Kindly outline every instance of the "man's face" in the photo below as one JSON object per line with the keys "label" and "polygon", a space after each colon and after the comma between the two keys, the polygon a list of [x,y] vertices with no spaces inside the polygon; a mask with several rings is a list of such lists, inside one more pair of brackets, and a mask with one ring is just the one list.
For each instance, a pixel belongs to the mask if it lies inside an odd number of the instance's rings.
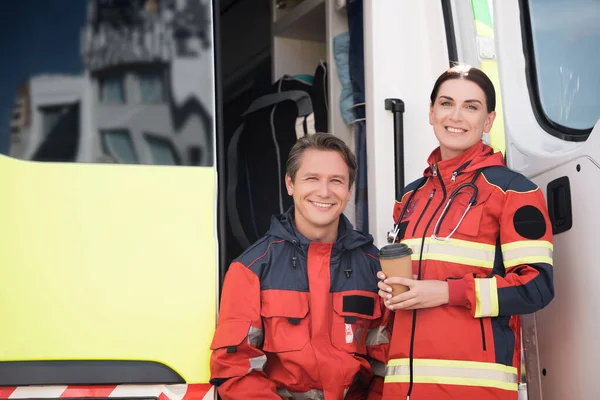
{"label": "man's face", "polygon": [[316,238],[310,236],[325,231],[334,235],[333,241],[337,233],[339,218],[351,196],[352,189],[349,185],[349,173],[348,168],[341,155],[335,151],[325,151],[309,149],[301,155],[300,166],[297,172],[294,183],[286,174],[286,185],[288,193],[293,197],[295,208],[295,223],[300,232],[312,240],[323,239],[322,237]]}

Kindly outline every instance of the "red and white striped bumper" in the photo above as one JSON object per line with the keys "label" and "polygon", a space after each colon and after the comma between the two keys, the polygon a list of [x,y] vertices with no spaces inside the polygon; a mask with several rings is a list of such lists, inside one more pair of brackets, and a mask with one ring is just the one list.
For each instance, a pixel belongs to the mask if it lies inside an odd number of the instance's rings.
{"label": "red and white striped bumper", "polygon": [[216,397],[215,389],[209,384],[177,384],[173,385],[124,385],[102,386],[33,386],[11,387],[0,387],[0,399],[14,399],[37,398],[55,399],[64,398],[122,398],[156,398],[160,400],[214,400]]}

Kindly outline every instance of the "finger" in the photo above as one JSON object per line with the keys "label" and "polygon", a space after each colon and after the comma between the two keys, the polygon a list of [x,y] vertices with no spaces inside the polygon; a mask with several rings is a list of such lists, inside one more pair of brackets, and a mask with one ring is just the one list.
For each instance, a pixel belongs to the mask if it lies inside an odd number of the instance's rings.
{"label": "finger", "polygon": [[391,294],[381,290],[378,291],[379,296],[386,300],[387,300],[391,299],[392,295]]}
{"label": "finger", "polygon": [[418,275],[413,275],[413,279],[416,280],[418,279]]}
{"label": "finger", "polygon": [[379,284],[378,285],[379,289],[385,292],[391,293],[392,291],[392,287],[387,284],[381,281],[377,283]]}
{"label": "finger", "polygon": [[419,308],[419,303],[418,299],[415,298],[395,304],[392,304],[393,309],[403,310],[414,309]]}
{"label": "finger", "polygon": [[390,277],[382,281],[385,283],[391,285],[398,284],[410,287],[414,286],[418,281],[411,279],[403,277]]}
{"label": "finger", "polygon": [[386,279],[386,275],[381,271],[380,270],[377,274],[377,278],[381,280],[382,280]]}
{"label": "finger", "polygon": [[389,300],[390,304],[396,304],[412,299],[416,298],[418,294],[417,295],[416,291],[410,291],[410,290],[393,297]]}

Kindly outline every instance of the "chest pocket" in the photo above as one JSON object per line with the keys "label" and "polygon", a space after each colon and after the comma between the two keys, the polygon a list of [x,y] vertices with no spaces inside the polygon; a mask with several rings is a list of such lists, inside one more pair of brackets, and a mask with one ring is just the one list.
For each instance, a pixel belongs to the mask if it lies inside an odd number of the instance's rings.
{"label": "chest pocket", "polygon": [[261,315],[263,323],[264,335],[263,351],[276,353],[280,352],[297,351],[301,350],[308,342],[310,337],[308,316],[309,306],[308,293],[283,290],[266,290],[261,293]]}
{"label": "chest pocket", "polygon": [[469,211],[465,214],[472,195],[472,190],[465,190],[457,194],[450,206],[446,217],[440,229],[439,236],[446,237],[457,226],[459,227],[454,234],[458,233],[470,237],[477,237],[480,231],[481,221],[485,208],[485,204],[491,193],[492,192],[483,193],[479,193],[475,204],[470,207]]}
{"label": "chest pocket", "polygon": [[381,317],[381,309],[379,303],[379,296],[375,293],[357,290],[355,291],[349,291],[333,293],[333,314],[331,338],[333,346],[344,351],[366,355],[367,337],[372,321]]}

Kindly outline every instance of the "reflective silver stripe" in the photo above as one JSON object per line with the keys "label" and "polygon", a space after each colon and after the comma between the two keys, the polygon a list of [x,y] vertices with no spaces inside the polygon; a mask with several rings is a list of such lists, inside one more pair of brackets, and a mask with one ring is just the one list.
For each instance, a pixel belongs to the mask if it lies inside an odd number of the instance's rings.
{"label": "reflective silver stripe", "polygon": [[485,278],[475,279],[475,291],[476,299],[475,316],[476,318],[487,317],[496,317],[499,313],[499,307],[497,290],[497,281],[495,276],[490,278]]}
{"label": "reflective silver stripe", "polygon": [[506,267],[509,267],[521,264],[528,264],[538,262],[552,264],[553,258],[553,249],[548,246],[547,242],[540,242],[541,245],[535,246],[535,241],[530,245],[519,247],[514,247],[510,245],[502,246],[503,251],[502,251],[504,262]]}
{"label": "reflective silver stripe", "polygon": [[[285,398],[290,398],[296,400],[324,400],[324,394],[321,390],[313,389],[309,391],[305,392],[290,392],[288,389],[282,388],[277,389],[277,393],[280,397]],[[350,388],[345,388],[343,397],[345,398]]]}
{"label": "reflective silver stripe", "polygon": [[[493,268],[495,257],[495,246],[486,244],[455,239],[450,239],[447,241],[438,240],[430,238],[426,238],[423,250],[423,260],[437,260],[482,267],[487,268]],[[402,242],[407,244],[413,252],[412,257],[413,260],[418,260],[421,252],[421,240],[408,239]]]}
{"label": "reflective silver stripe", "polygon": [[257,348],[261,346],[263,341],[263,331],[262,329],[258,329],[252,326],[250,326],[248,333],[248,344]]}
{"label": "reflective silver stripe", "polygon": [[[413,359],[413,383],[426,383],[471,386],[490,387],[507,390],[518,390],[518,376],[516,368],[493,363],[450,360]],[[402,382],[410,382],[410,372],[409,359],[396,359],[389,362],[386,371],[385,383]]]}
{"label": "reflective silver stripe", "polygon": [[388,344],[389,340],[388,333],[385,327],[379,327],[375,329],[370,329],[367,334],[366,341],[366,346],[373,346],[383,344]]}
{"label": "reflective silver stripe", "polygon": [[[490,295],[490,285],[484,283],[479,285],[479,296],[476,297],[479,302],[480,306],[480,311],[482,316],[490,316],[492,311],[492,307]],[[478,279],[478,283],[482,283]]]}
{"label": "reflective silver stripe", "polygon": [[324,394],[322,391],[315,389],[305,392],[291,392],[285,388],[277,389],[277,394],[283,398],[290,398],[296,400],[324,400]]}
{"label": "reflective silver stripe", "polygon": [[267,361],[267,359],[266,355],[263,355],[258,357],[252,358],[249,359],[250,367],[247,373],[249,373],[252,371],[263,371],[265,365]]}
{"label": "reflective silver stripe", "polygon": [[[492,370],[460,368],[445,367],[423,366],[416,365],[414,368],[414,376],[433,377],[466,378],[469,379],[486,379],[513,384],[518,384],[518,379],[517,374],[513,374],[501,371]],[[410,366],[400,366],[388,367],[386,371],[386,376],[395,375],[410,375]]]}
{"label": "reflective silver stripe", "polygon": [[386,375],[386,367],[384,363],[375,360],[371,360],[371,364],[374,375],[385,377]]}

